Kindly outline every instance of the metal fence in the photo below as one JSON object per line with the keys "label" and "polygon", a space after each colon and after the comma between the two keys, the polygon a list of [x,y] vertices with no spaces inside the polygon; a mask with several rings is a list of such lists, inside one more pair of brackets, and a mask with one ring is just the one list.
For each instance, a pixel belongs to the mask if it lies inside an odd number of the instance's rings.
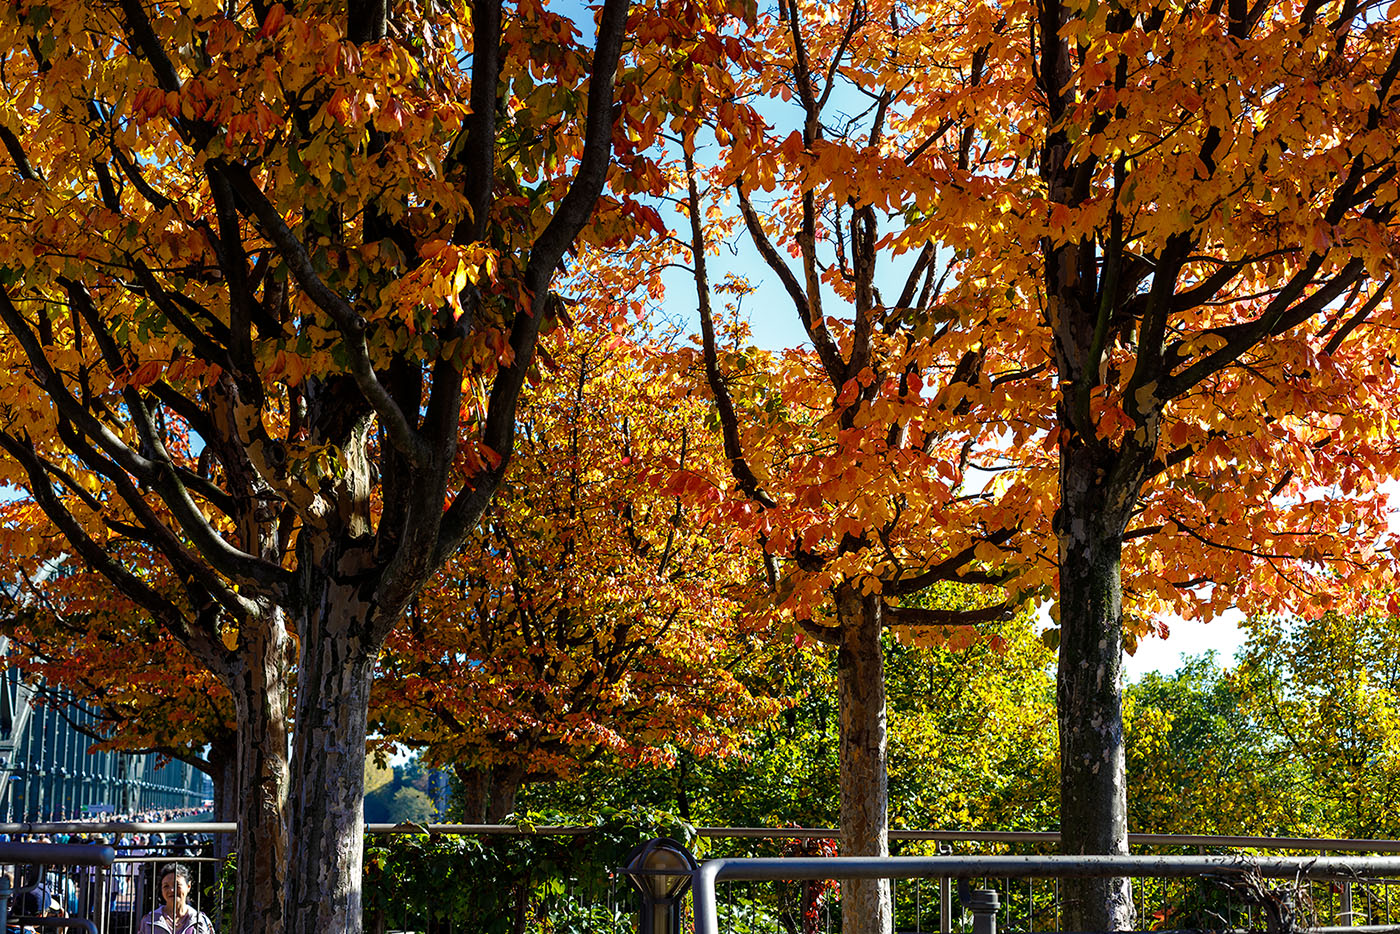
{"label": "metal fence", "polygon": [[[599,827],[530,827],[439,824],[426,827],[435,836],[370,848],[376,859],[399,859],[400,865],[382,867],[381,883],[367,865],[365,905],[367,932],[431,934],[629,934],[636,930],[641,899],[616,870],[626,861],[615,846],[603,860],[592,853]],[[1134,898],[1141,930],[1264,930],[1285,905],[1304,927],[1400,928],[1400,841],[1162,835],[1131,835],[1135,864],[1113,865],[1112,874],[1134,875]],[[1060,880],[1075,873],[1048,859],[1058,842],[1057,834],[896,830],[891,836],[896,856],[876,868],[892,880],[896,930],[910,934],[972,932],[974,919],[957,895],[958,879],[997,895],[996,921],[1003,932],[1061,930]],[[842,862],[809,854],[830,850],[817,842],[835,838],[832,829],[697,827],[693,847],[708,862],[697,878],[696,928],[704,934],[834,934],[842,929],[839,879],[849,871]],[[136,934],[139,921],[159,903],[159,872],[171,861],[186,863],[195,879],[189,902],[210,916],[223,934],[231,934],[229,895],[215,859],[184,844],[150,841],[151,834],[232,833],[229,824],[86,824],[2,825],[0,831],[18,839],[78,833],[113,845],[117,854],[110,868],[16,862],[9,869],[17,889],[41,879],[63,904],[46,928],[79,918],[103,934]],[[1289,879],[1249,873],[1249,866],[1282,865],[1288,859]],[[369,842],[405,835],[405,828],[371,824]],[[399,881],[405,866],[432,880],[433,891]],[[1336,860],[1339,854],[1369,855]]]}
{"label": "metal fence", "polygon": [[[1384,840],[1133,834],[1128,839],[1136,858],[1216,857],[1208,874],[1141,874],[1133,883],[1138,928],[1145,930],[1264,930],[1284,912],[1300,927],[1400,928],[1400,883],[1381,872],[1374,860],[1371,874],[1278,881],[1246,875],[1247,867],[1272,858],[1296,858],[1301,865],[1325,866],[1328,856],[1400,854],[1400,841]],[[1066,868],[1035,874],[989,875],[987,865],[975,872],[948,861],[963,857],[1032,858],[1053,855],[1060,839],[1056,833],[893,831],[889,872],[896,930],[910,934],[958,934],[974,930],[974,916],[957,896],[957,878],[967,878],[974,888],[997,893],[997,918],[1003,930],[1032,932],[1063,930],[1060,891]],[[817,874],[740,880],[731,876],[716,904],[716,925],[728,932],[780,931],[784,934],[825,934],[840,931],[841,909],[839,877],[831,860],[810,860]],[[812,849],[808,841],[834,838],[832,829],[700,828],[707,840],[706,855],[723,859],[766,857],[768,866],[794,871]],[[944,857],[938,872],[914,873],[910,859]],[[1216,871],[1221,860],[1236,869]]]}

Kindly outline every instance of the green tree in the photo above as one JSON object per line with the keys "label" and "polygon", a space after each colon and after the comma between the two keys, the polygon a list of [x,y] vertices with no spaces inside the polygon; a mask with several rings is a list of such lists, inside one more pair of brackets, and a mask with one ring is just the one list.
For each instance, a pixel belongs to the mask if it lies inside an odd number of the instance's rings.
{"label": "green tree", "polygon": [[1213,652],[1187,660],[1171,675],[1151,673],[1125,690],[1126,753],[1129,788],[1129,826],[1135,832],[1217,834],[1288,835],[1303,832],[1308,802],[1294,757],[1279,745],[1277,734],[1256,718],[1247,682],[1233,672],[1222,671]]}
{"label": "green tree", "polygon": [[[1055,757],[1053,657],[1022,617],[1008,622],[984,624],[953,641],[914,646],[885,636],[890,703],[891,817],[902,827],[1047,829],[1055,823]],[[819,645],[770,649],[768,691],[785,692],[791,703],[780,713],[750,731],[741,754],[722,760],[682,757],[673,769],[625,770],[615,766],[590,769],[576,780],[532,787],[522,798],[522,805],[582,819],[600,804],[617,807],[638,803],[670,810],[697,824],[727,826],[835,826],[839,815],[839,702],[834,688],[838,675],[834,649]]]}
{"label": "green tree", "polygon": [[1271,755],[1293,763],[1297,795],[1306,801],[1297,818],[1299,831],[1350,837],[1393,837],[1400,833],[1400,618],[1388,615],[1350,616],[1326,614],[1311,619],[1264,617],[1249,620],[1251,634],[1236,676],[1252,720],[1269,738]]}
{"label": "green tree", "polygon": [[896,826],[959,829],[1043,830],[1055,827],[1058,801],[1054,657],[1023,616],[1005,623],[985,624],[947,644],[918,646],[896,642],[887,650],[887,679],[889,686],[891,816]]}

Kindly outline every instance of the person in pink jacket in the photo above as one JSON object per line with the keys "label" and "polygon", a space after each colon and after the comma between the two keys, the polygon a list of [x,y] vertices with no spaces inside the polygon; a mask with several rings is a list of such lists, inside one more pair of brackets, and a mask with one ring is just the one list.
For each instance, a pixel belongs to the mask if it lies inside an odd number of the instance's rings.
{"label": "person in pink jacket", "polygon": [[190,870],[184,865],[176,863],[165,866],[160,877],[160,888],[164,904],[145,916],[140,923],[138,934],[215,934],[213,925],[207,915],[187,903],[191,884]]}

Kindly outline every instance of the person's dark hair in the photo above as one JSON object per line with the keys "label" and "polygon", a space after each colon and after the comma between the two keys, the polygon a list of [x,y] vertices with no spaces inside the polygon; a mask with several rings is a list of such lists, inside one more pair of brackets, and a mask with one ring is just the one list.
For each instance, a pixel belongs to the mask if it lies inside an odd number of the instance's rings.
{"label": "person's dark hair", "polygon": [[163,883],[164,878],[168,875],[174,874],[178,879],[182,879],[188,884],[192,885],[192,877],[189,869],[185,864],[179,863],[169,863],[163,867],[158,877],[158,881]]}

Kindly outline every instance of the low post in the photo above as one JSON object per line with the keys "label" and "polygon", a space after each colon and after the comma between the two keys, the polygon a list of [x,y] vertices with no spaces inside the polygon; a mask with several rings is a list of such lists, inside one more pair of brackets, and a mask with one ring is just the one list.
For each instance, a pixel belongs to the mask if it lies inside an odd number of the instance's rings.
{"label": "low post", "polygon": [[[941,934],[952,934],[953,929],[952,878],[948,876],[944,876],[939,879],[940,895],[940,925],[939,930]],[[952,856],[952,847],[946,843],[939,843],[937,849],[937,856]]]}
{"label": "low post", "polygon": [[680,916],[684,895],[690,887],[697,863],[684,846],[671,838],[658,838],[643,843],[629,854],[627,865],[622,869],[642,897],[639,934],[680,934],[681,922]]}
{"label": "low post", "polygon": [[963,908],[971,912],[973,916],[972,934],[997,934],[997,914],[999,907],[999,896],[995,890],[987,889],[972,890],[967,878],[959,878],[958,883],[959,900]]}

